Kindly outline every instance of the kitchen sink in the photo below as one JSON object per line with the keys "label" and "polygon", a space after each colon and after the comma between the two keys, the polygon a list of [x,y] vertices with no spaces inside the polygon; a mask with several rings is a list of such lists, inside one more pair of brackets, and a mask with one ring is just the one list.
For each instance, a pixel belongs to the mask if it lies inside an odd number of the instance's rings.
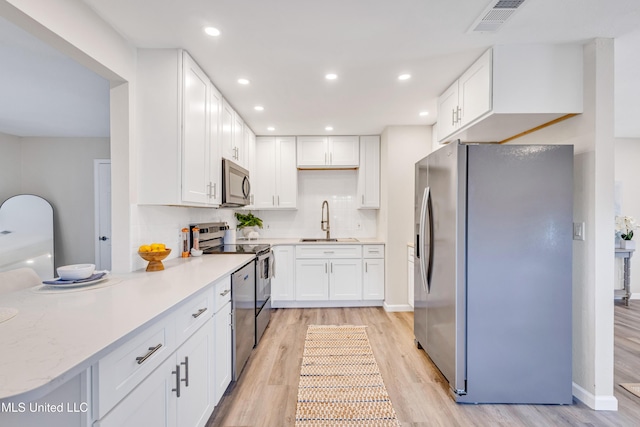
{"label": "kitchen sink", "polygon": [[299,242],[339,242],[337,243],[344,242],[358,242],[358,240],[354,238],[329,238],[331,239],[323,238],[303,238],[299,240],[301,241]]}

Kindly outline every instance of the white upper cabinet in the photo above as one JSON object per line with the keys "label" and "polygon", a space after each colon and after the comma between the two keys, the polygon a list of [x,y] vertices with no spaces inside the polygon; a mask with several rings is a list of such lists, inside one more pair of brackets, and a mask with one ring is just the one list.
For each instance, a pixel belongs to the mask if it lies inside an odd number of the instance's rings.
{"label": "white upper cabinet", "polygon": [[221,115],[222,131],[222,150],[221,155],[225,158],[237,162],[234,137],[234,130],[235,112],[233,109],[225,99],[223,99],[223,103]]}
{"label": "white upper cabinet", "polygon": [[218,128],[218,116],[212,113],[212,94],[217,92],[206,75],[186,52],[178,49],[139,49],[138,54],[136,93],[136,114],[138,118],[136,133],[138,144],[139,173],[138,203],[145,204],[198,206],[216,206],[213,187],[219,188],[219,154],[218,141],[210,131]]}
{"label": "white upper cabinet", "polygon": [[380,206],[380,136],[360,136],[360,166],[358,172],[358,185],[357,183],[359,208],[364,209],[378,209]]}
{"label": "white upper cabinet", "polygon": [[330,137],[308,136],[301,136],[297,138],[297,166],[300,168],[357,168],[359,165],[359,140],[358,136],[334,136]]}
{"label": "white upper cabinet", "polygon": [[582,46],[577,44],[558,45],[520,45],[496,46],[486,52],[438,98],[438,141],[442,143],[457,139],[467,142],[500,142],[569,114],[577,114],[583,112],[583,69]]}
{"label": "white upper cabinet", "polygon": [[247,154],[245,151],[244,122],[240,116],[234,110],[234,118],[233,131],[234,137],[233,139],[234,143],[234,147],[236,151],[236,155],[235,160],[238,164],[248,170],[248,163]]}
{"label": "white upper cabinet", "polygon": [[210,138],[209,131],[209,99],[210,83],[206,75],[184,51],[183,56],[183,117],[182,154],[183,158],[182,177],[182,198],[183,202],[209,203],[208,187],[209,183],[209,158],[208,154]]}
{"label": "white upper cabinet", "polygon": [[209,180],[210,182],[208,190],[210,197],[210,203],[216,206],[221,205],[221,169],[222,129],[222,116],[223,98],[220,92],[211,84],[210,99],[210,137],[211,141],[209,153]]}
{"label": "white upper cabinet", "polygon": [[254,189],[254,209],[295,209],[297,205],[297,180],[296,157],[296,137],[257,137],[255,144],[255,167],[252,177],[252,185]]}

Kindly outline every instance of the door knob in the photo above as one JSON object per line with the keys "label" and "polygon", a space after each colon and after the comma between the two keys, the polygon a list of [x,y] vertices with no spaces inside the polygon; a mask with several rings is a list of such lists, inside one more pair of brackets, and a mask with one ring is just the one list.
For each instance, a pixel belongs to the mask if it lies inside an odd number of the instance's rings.
{"label": "door knob", "polygon": [[104,241],[108,240],[109,238],[105,236],[101,236],[100,238],[99,236],[99,240]]}

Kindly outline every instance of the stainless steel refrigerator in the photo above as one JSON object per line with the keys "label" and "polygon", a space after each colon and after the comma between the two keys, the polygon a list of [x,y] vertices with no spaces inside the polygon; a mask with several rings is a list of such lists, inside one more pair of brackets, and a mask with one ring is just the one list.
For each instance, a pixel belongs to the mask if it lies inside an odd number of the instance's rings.
{"label": "stainless steel refrigerator", "polygon": [[424,349],[449,383],[451,392],[457,402],[486,403],[572,404],[572,289],[573,147],[568,145],[525,145],[465,144],[454,142],[438,150],[416,163],[415,231],[414,332],[417,346]]}

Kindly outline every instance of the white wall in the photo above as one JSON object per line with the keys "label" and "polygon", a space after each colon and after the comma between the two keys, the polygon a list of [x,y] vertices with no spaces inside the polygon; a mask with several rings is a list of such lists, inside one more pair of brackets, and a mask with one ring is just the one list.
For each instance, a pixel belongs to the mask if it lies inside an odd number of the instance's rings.
{"label": "white wall", "polygon": [[578,116],[513,141],[517,144],[574,144],[574,221],[586,223],[586,241],[574,241],[573,272],[573,369],[574,395],[591,407],[597,409],[612,410],[617,408],[617,401],[613,395],[613,333],[614,225],[613,210],[614,194],[613,81],[613,39],[598,39],[584,45],[584,113]]}
{"label": "white wall", "polygon": [[428,126],[388,126],[381,136],[381,207],[378,217],[378,237],[386,242],[385,277],[385,309],[390,310],[409,310],[407,286],[407,244],[414,240],[415,163],[432,151],[432,128]]}
{"label": "white wall", "polygon": [[93,263],[95,259],[94,254],[94,159],[108,159],[110,154],[109,138],[21,138],[22,161],[21,192],[38,195],[48,200],[54,209],[55,266],[79,263]]}
{"label": "white wall", "polygon": [[[640,221],[640,193],[637,191],[640,178],[640,170],[638,166],[638,159],[640,159],[640,139],[636,138],[617,138],[615,141],[615,180],[620,189],[620,214],[634,217],[636,221]],[[631,271],[637,274],[631,274],[631,293],[640,294],[640,257],[635,256],[631,258]],[[618,289],[622,287],[622,276],[619,271],[622,266],[621,259],[617,259],[616,272],[617,272],[615,285]],[[636,230],[637,235],[633,240],[640,241],[640,230]]]}
{"label": "white wall", "polygon": [[329,205],[331,237],[341,238],[346,237],[377,237],[377,231],[376,222],[377,210],[359,210],[357,199],[357,170],[300,170],[298,174],[298,181],[297,210],[281,211],[264,210],[253,212],[263,220],[264,227],[260,232],[261,236],[268,237],[304,237],[315,238],[326,237],[326,232],[321,231],[321,209],[323,201],[327,200]]}
{"label": "white wall", "polygon": [[0,204],[9,197],[20,193],[21,156],[20,149],[20,138],[12,135],[0,133]]}

